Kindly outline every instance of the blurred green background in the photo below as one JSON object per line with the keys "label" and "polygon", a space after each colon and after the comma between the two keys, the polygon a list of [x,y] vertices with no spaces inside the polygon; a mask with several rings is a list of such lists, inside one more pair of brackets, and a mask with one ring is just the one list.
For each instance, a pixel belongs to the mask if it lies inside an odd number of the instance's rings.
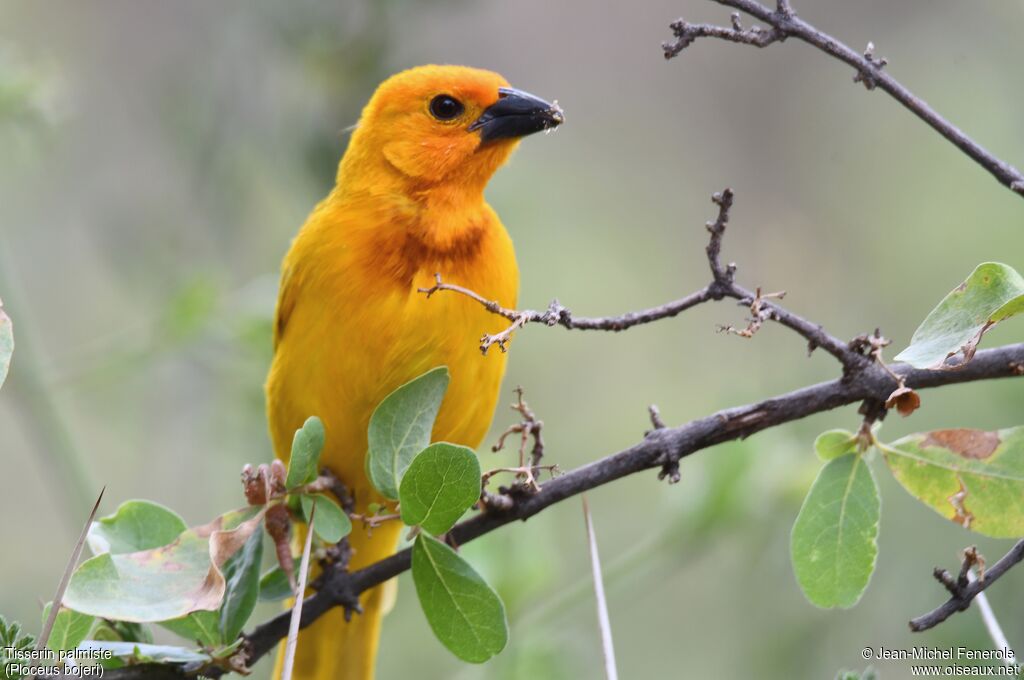
{"label": "blurred green background", "polygon": [[[982,261],[996,259],[1024,268],[1024,203],[881,92],[866,93],[847,68],[794,40],[762,51],[703,40],[667,64],[658,48],[672,19],[728,21],[724,8],[699,0],[606,3],[521,1],[375,2],[112,1],[84,2],[4,3],[0,11],[0,295],[15,322],[17,345],[10,381],[0,394],[4,543],[0,572],[0,611],[37,629],[41,602],[49,599],[91,497],[106,483],[105,513],[133,496],[165,502],[196,525],[241,502],[239,467],[271,457],[261,405],[278,262],[312,205],[328,191],[351,124],[378,81],[397,70],[425,62],[463,63],[499,70],[517,86],[561,102],[569,122],[555,134],[529,139],[487,192],[515,239],[522,272],[522,305],[542,308],[554,295],[579,315],[613,314],[679,297],[707,282],[704,222],[713,215],[709,193],[731,185],[738,194],[725,251],[745,285],[789,290],[786,304],[845,338],[880,326],[901,348],[932,305]],[[923,635],[910,635],[905,622],[944,599],[929,575],[933,565],[955,566],[959,549],[976,541],[992,560],[1010,546],[970,534],[910,499],[876,460],[884,507],[877,574],[861,603],[851,611],[819,611],[805,602],[792,576],[788,555],[789,529],[818,466],[810,441],[822,429],[858,425],[854,406],[689,457],[674,488],[641,474],[590,493],[605,569],[621,677],[831,678],[840,667],[863,668],[861,648],[990,644],[974,609]],[[714,333],[716,323],[742,324],[744,309],[721,303],[618,335],[529,327],[513,343],[505,393],[520,383],[545,423],[549,459],[568,469],[629,446],[647,429],[646,405],[656,402],[671,425],[837,375],[834,363],[780,327],[767,327],[751,341]],[[510,606],[510,647],[484,667],[463,666],[434,640],[405,575],[398,605],[385,624],[380,678],[599,678],[601,663],[580,504],[575,500],[464,547]],[[1018,3],[804,1],[799,14],[859,49],[872,39],[894,75],[1003,159],[1024,164],[1022,52],[1024,13]],[[883,438],[940,426],[1003,427],[1024,422],[1020,384],[1007,381],[930,391],[912,419],[888,418]],[[1011,641],[1024,647],[1024,569],[989,591]],[[1021,326],[1010,324],[990,334],[986,346],[1021,339]],[[882,662],[881,678],[907,677],[906,666]],[[495,434],[514,420],[512,411],[497,413]]]}

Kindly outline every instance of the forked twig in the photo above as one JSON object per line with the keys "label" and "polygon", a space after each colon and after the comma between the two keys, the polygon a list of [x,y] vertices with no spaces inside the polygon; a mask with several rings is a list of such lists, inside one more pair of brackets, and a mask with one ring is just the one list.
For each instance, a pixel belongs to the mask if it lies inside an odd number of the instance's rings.
{"label": "forked twig", "polygon": [[[680,19],[670,24],[675,39],[662,43],[665,59],[672,59],[700,38],[710,38],[762,48],[794,37],[855,69],[853,80],[869,90],[877,88],[884,91],[995,177],[1000,183],[1019,195],[1024,196],[1024,174],[1014,166],[1000,159],[976,142],[885,71],[888,60],[874,56],[875,46],[870,41],[863,52],[859,52],[797,16],[788,0],[780,1],[774,9],[755,0],[714,0],[719,4],[738,10],[730,15],[730,26],[696,23]],[[754,27],[745,30],[740,23],[741,13],[766,24],[766,28]]]}

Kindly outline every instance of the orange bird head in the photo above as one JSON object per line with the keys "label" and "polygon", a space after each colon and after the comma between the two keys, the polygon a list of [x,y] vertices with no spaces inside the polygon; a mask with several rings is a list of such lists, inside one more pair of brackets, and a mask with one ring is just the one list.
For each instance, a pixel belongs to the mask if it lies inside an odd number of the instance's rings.
{"label": "orange bird head", "polygon": [[528,93],[512,88],[503,77],[493,72],[461,66],[427,65],[400,72],[381,84],[362,112],[339,172],[339,180],[344,185],[358,177],[367,177],[367,168],[374,168],[377,182],[387,178],[421,188],[448,183],[483,189],[490,177],[507,159],[523,136],[556,127],[565,120],[560,108]]}

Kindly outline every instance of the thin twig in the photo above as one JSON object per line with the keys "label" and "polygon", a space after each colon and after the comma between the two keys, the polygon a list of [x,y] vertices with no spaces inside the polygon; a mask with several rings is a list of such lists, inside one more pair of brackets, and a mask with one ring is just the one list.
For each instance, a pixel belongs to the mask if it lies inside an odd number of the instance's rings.
{"label": "thin twig", "polygon": [[522,420],[506,429],[499,437],[496,443],[492,448],[492,452],[497,453],[503,449],[508,436],[516,433],[520,434],[519,459],[519,465],[524,468],[527,464],[526,453],[526,447],[531,436],[534,441],[529,463],[531,467],[538,467],[543,457],[544,451],[544,443],[542,434],[544,423],[539,419],[524,399],[524,391],[521,386],[517,386],[514,391],[518,399],[509,407],[521,415]]}
{"label": "thin twig", "polygon": [[365,528],[371,531],[386,522],[400,520],[402,514],[397,513],[377,514],[378,515],[368,514],[353,513],[348,513],[349,518],[354,521],[358,521],[362,523]]}
{"label": "thin twig", "polygon": [[[705,287],[680,299],[652,308],[611,317],[574,317],[569,309],[554,300],[544,312],[508,309],[465,287],[444,282],[440,274],[435,274],[435,285],[429,288],[420,288],[419,292],[429,297],[440,291],[448,291],[470,297],[492,313],[512,321],[511,325],[502,332],[482,337],[480,347],[484,354],[495,344],[504,352],[513,333],[528,324],[537,323],[549,326],[558,325],[571,330],[596,330],[617,332],[633,327],[673,317],[702,303],[730,298],[750,307],[759,327],[766,320],[775,321],[799,334],[807,341],[809,352],[820,347],[839,360],[847,374],[869,361],[841,340],[825,331],[821,326],[810,322],[767,299],[771,297],[782,297],[783,293],[762,294],[748,290],[735,282],[736,264],[723,265],[720,258],[723,239],[734,199],[732,190],[727,188],[711,197],[718,208],[718,214],[715,220],[706,224],[710,237],[706,251],[713,280]],[[755,330],[737,333],[749,337]]]}
{"label": "thin twig", "polygon": [[[872,362],[846,380],[835,380],[808,387],[754,404],[725,410],[678,427],[655,430],[634,446],[545,482],[542,493],[517,497],[508,509],[500,513],[482,513],[457,525],[449,533],[461,545],[513,522],[527,519],[566,499],[632,474],[662,466],[664,450],[673,450],[679,459],[722,442],[744,438],[766,429],[846,405],[883,398],[892,391],[893,378]],[[407,549],[357,571],[350,572],[332,566],[321,576],[318,592],[306,598],[300,625],[307,626],[334,607],[352,603],[359,594],[408,570],[411,564],[411,552]],[[919,370],[900,364],[893,369],[913,388],[922,389],[1006,377],[1019,377],[1014,365],[1024,361],[1024,343],[978,352],[974,360],[963,369],[955,372]],[[288,632],[290,614],[285,612],[256,627],[246,635],[250,661],[254,662],[273,649]],[[972,584],[965,595],[973,598],[970,589],[986,587],[1000,577],[1012,564],[1024,559],[1023,540],[1016,549],[1016,558],[1006,557],[990,569],[983,584]],[[106,674],[107,680],[118,680],[118,670]],[[942,620],[958,610],[955,604]]]}
{"label": "thin twig", "polygon": [[[520,421],[509,426],[500,435],[491,449],[494,453],[502,451],[509,436],[519,434],[518,459],[518,467],[499,467],[483,473],[480,500],[483,509],[502,512],[510,508],[514,502],[514,497],[518,495],[536,493],[540,491],[538,480],[541,471],[545,470],[554,475],[559,472],[558,465],[540,465],[544,455],[543,423],[525,401],[523,387],[517,386],[514,391],[518,399],[509,406],[521,416]],[[512,473],[516,475],[516,483],[509,487],[500,487],[497,495],[486,490],[489,480],[498,473]],[[527,446],[532,437],[533,446],[527,459]]]}
{"label": "thin twig", "polygon": [[752,338],[763,325],[765,321],[770,320],[773,313],[766,305],[765,301],[770,298],[781,299],[785,297],[785,291],[764,294],[759,286],[755,291],[754,297],[750,304],[750,316],[747,327],[738,329],[731,325],[721,325],[717,327],[720,332],[724,332],[746,338]]}
{"label": "thin twig", "polygon": [[670,25],[676,39],[662,44],[666,59],[673,58],[699,38],[708,37],[761,48],[793,37],[809,44],[855,69],[854,81],[861,83],[869,90],[877,88],[883,90],[991,174],[1003,185],[1024,197],[1024,174],[1014,166],[1001,160],[964,133],[886,72],[887,60],[874,57],[874,45],[870,43],[863,53],[857,51],[796,16],[787,0],[780,0],[775,10],[754,0],[714,0],[720,4],[740,11],[768,25],[766,29],[753,28],[746,30],[741,27],[739,12],[732,13],[730,27],[693,23],[680,19]]}
{"label": "thin twig", "polygon": [[503,307],[495,301],[486,299],[475,292],[459,285],[444,282],[438,272],[435,276],[435,284],[429,288],[419,288],[419,292],[429,297],[440,291],[450,291],[464,295],[478,302],[489,311],[512,322],[510,326],[497,334],[484,334],[480,341],[480,350],[485,354],[495,344],[504,352],[514,332],[529,324],[537,323],[549,326],[559,325],[570,330],[598,330],[618,332],[632,327],[675,316],[684,311],[712,299],[708,290],[704,289],[684,298],[651,308],[618,316],[606,317],[584,317],[574,318],[570,310],[562,306],[557,300],[553,300],[545,311],[515,310]]}
{"label": "thin twig", "polygon": [[497,474],[502,473],[508,473],[515,474],[522,489],[529,493],[539,493],[541,488],[537,480],[537,476],[541,470],[546,470],[554,474],[558,473],[558,465],[547,465],[545,466],[535,466],[501,467],[489,470],[483,473],[481,479],[482,489],[486,489],[487,484],[490,479]]}

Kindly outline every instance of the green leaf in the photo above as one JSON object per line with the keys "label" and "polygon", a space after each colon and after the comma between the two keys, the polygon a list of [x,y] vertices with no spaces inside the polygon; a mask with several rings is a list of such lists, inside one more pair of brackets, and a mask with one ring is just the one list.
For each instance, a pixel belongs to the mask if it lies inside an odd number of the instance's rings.
{"label": "green leaf", "polygon": [[952,429],[913,434],[886,445],[878,444],[892,473],[908,492],[943,516],[973,531],[993,537],[1024,537],[1024,426],[992,432],[972,429]]}
{"label": "green leaf", "polygon": [[481,472],[479,462],[473,450],[466,447],[441,442],[430,445],[414,458],[401,481],[399,497],[402,521],[410,526],[419,525],[430,534],[441,534],[449,530],[462,515],[477,502],[481,493]]}
{"label": "green leaf", "polygon": [[0,386],[1,388],[7,376],[14,348],[13,325],[10,318],[4,311],[2,307],[2,300],[0,300]]}
{"label": "green leaf", "polygon": [[8,665],[13,663],[24,664],[23,660],[19,652],[27,652],[35,648],[35,640],[33,636],[25,633],[18,622],[9,622],[0,614],[0,667],[4,672],[6,680],[20,680],[26,676],[16,671],[14,667]]}
{"label": "green leaf", "polygon": [[318,476],[319,458],[324,445],[325,437],[323,424],[317,416],[310,416],[294,436],[287,472],[286,487],[290,489],[314,481]]}
{"label": "green leaf", "polygon": [[815,440],[814,447],[817,454],[823,461],[828,461],[856,450],[857,438],[855,434],[845,430],[837,429],[821,433]]}
{"label": "green leaf", "polygon": [[243,637],[239,636],[231,644],[223,646],[211,652],[211,656],[217,659],[228,659],[243,647],[248,641]]}
{"label": "green leaf", "polygon": [[[22,628],[21,624],[15,621],[8,622],[4,616],[0,614],[0,654],[4,654],[9,651],[18,650],[25,650],[34,648],[35,642],[34,636],[25,632]],[[43,621],[46,618],[44,614]]]}
{"label": "green leaf", "polygon": [[132,641],[150,644],[154,643],[152,632],[148,625],[130,622],[106,620],[97,620],[96,624],[90,632],[89,638],[95,640],[118,641]]}
{"label": "green leaf", "polygon": [[130,642],[102,641],[88,640],[79,645],[79,649],[86,650],[108,650],[116,657],[124,657],[142,662],[177,663],[206,663],[212,659],[209,655],[181,647]]}
{"label": "green leaf", "polygon": [[206,647],[216,647],[222,643],[220,627],[220,613],[216,611],[209,611],[205,610],[193,612],[184,617],[158,622],[160,626],[187,640],[194,642]]}
{"label": "green leaf", "polygon": [[[967,279],[945,297],[925,319],[913,335],[910,346],[896,356],[896,360],[905,362],[917,368],[951,368],[959,366],[971,359],[984,333],[997,323],[1024,311],[1024,277],[1006,264],[990,262],[979,265]],[[948,361],[962,352],[964,360],[957,362]]]}
{"label": "green leaf", "polygon": [[280,566],[275,566],[263,575],[260,580],[260,584],[259,601],[278,601],[290,597],[294,594],[291,589],[287,576]]}
{"label": "green leaf", "polygon": [[349,534],[351,530],[351,522],[347,515],[336,502],[324,494],[301,494],[301,501],[304,518],[309,519],[315,497],[317,510],[314,531],[324,542],[331,544],[336,543]]}
{"label": "green leaf", "polygon": [[369,424],[366,469],[370,481],[381,494],[391,499],[397,499],[401,478],[415,456],[429,444],[433,425],[449,382],[449,375],[446,367],[442,366],[433,369],[403,385],[387,396],[375,409]]}
{"label": "green leaf", "polygon": [[120,554],[152,549],[169,544],[188,528],[184,520],[171,510],[159,504],[143,500],[130,500],[121,504],[113,514],[99,519],[91,525],[87,539],[90,548],[94,554],[109,553]]}
{"label": "green leaf", "polygon": [[447,545],[421,532],[414,544],[412,554],[412,574],[421,607],[437,638],[453,653],[462,660],[474,663],[482,663],[500,652],[508,641],[508,627],[504,606],[500,598],[475,570]]}
{"label": "green leaf", "polygon": [[[57,652],[75,649],[88,636],[94,621],[94,617],[62,607],[58,612],[46,645],[50,650]],[[52,602],[45,605],[41,619],[45,622],[49,615],[52,606]]]}
{"label": "green leaf", "polygon": [[221,605],[227,586],[221,568],[230,557],[243,547],[253,532],[259,531],[265,511],[254,508],[246,508],[222,516],[206,525],[184,531],[170,544],[149,550],[122,554],[103,553],[82,563],[74,573],[63,599],[64,605],[79,612],[103,618],[139,622],[157,622],[179,618],[198,610],[217,610]]}
{"label": "green leaf", "polygon": [[252,533],[241,550],[230,558],[225,564],[223,571],[226,584],[224,600],[220,613],[220,640],[222,644],[230,643],[236,639],[255,608],[259,594],[259,572],[263,551],[263,532],[258,530]]}
{"label": "green leaf", "polygon": [[791,556],[797,580],[807,598],[818,607],[852,607],[859,600],[869,581],[876,562],[880,500],[874,478],[862,455],[846,454],[825,464],[811,488],[798,515],[791,534]]}

